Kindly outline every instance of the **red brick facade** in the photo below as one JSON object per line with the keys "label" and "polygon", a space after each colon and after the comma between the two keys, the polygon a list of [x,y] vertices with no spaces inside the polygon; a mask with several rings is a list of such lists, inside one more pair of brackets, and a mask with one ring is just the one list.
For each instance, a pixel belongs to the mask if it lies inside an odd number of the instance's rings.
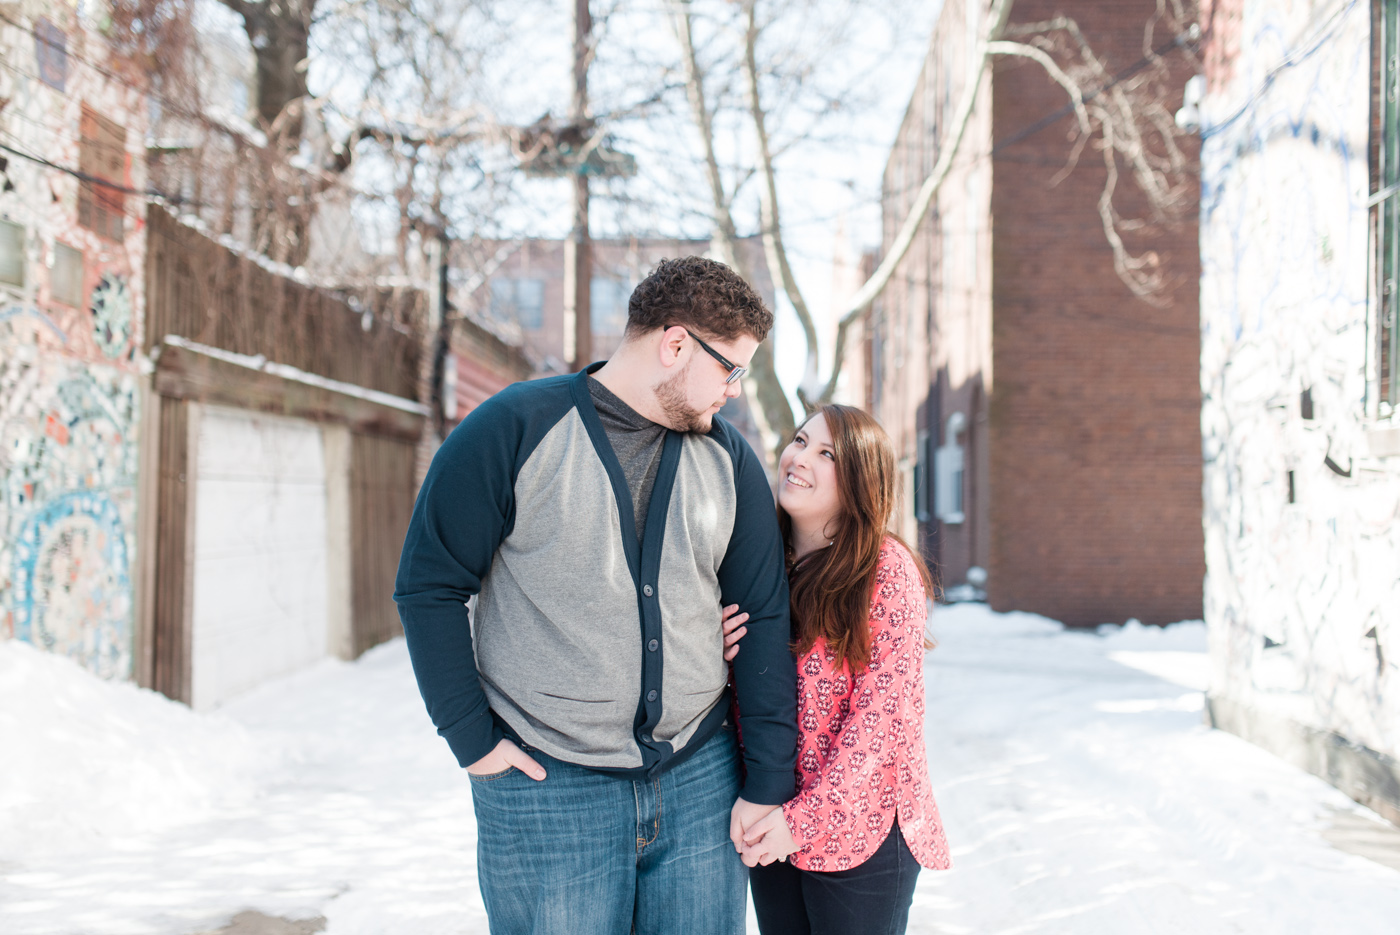
{"label": "red brick facade", "polygon": [[[514,380],[568,372],[572,349],[567,337],[564,296],[565,249],[563,240],[532,239],[517,241],[488,241],[471,245],[472,252],[455,256],[453,265],[465,271],[464,283],[453,285],[452,303],[477,322],[469,333],[478,337],[502,335],[509,339],[512,351],[508,365],[481,354],[483,343],[461,328],[454,338],[454,351],[463,342],[474,349],[480,365],[470,372],[459,367],[457,421],[493,392]],[[592,360],[606,360],[622,342],[631,290],[663,259],[708,254],[710,241],[655,238],[593,239]],[[741,239],[737,244],[746,274],[771,308],[774,303],[774,287],[758,237]],[[767,450],[745,394],[728,402],[721,414],[739,429],[757,453]]]}
{"label": "red brick facade", "polygon": [[[1065,95],[1033,61],[998,60],[964,142],[964,151],[911,252],[871,318],[872,408],[892,432],[910,469],[904,532],[917,532],[928,557],[940,566],[944,587],[962,582],[972,564],[986,568],[988,600],[996,610],[1032,610],[1074,625],[1136,618],[1156,624],[1200,616],[1204,567],[1202,534],[1197,229],[1194,220],[1169,230],[1160,226],[1128,243],[1132,251],[1157,250],[1170,281],[1160,308],[1134,296],[1116,275],[1097,209],[1107,170],[1091,146],[1068,177],[1051,185],[1069,155],[1070,117],[1008,143],[1066,102]],[[925,69],[886,173],[887,247],[931,158],[943,116],[957,106],[967,33],[960,20],[966,5],[945,5]],[[1014,7],[1014,22],[1037,22],[1063,14],[1075,18],[1111,74],[1142,58],[1144,25],[1156,6],[1149,0],[1059,2],[1023,0]],[[933,498],[934,449],[944,443],[952,414],[963,414],[962,522],[940,522]],[[1121,177],[1115,201],[1124,217],[1139,216],[1131,181]],[[926,520],[911,529],[928,493]],[[1176,94],[1191,71],[1182,64]]]}

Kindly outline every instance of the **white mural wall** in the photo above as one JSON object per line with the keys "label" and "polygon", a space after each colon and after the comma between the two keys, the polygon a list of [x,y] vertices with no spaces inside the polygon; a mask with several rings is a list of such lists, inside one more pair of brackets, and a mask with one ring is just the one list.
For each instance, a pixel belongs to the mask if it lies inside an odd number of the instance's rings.
{"label": "white mural wall", "polygon": [[1202,109],[1202,373],[1206,561],[1205,612],[1212,642],[1212,696],[1341,736],[1389,756],[1400,755],[1400,459],[1375,457],[1365,433],[1376,424],[1374,401],[1368,403],[1367,364],[1374,336],[1368,332],[1368,236],[1371,4],[1360,0],[1282,3],[1270,0],[1215,3],[1217,57],[1207,57],[1209,88]]}

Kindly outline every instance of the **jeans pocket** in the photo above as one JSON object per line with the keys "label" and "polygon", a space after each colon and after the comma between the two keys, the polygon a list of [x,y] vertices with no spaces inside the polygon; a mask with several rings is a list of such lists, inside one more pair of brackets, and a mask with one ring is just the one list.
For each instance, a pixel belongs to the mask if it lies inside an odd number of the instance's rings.
{"label": "jeans pocket", "polygon": [[513,766],[508,766],[506,769],[492,774],[479,775],[468,773],[469,779],[473,782],[488,782],[502,778],[518,770]]}

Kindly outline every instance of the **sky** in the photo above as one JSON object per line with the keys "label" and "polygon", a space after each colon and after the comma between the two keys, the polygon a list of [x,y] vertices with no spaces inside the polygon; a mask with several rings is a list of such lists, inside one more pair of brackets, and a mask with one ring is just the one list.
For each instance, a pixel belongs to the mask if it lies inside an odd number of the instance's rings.
{"label": "sky", "polygon": [[[823,331],[825,367],[834,331],[830,313],[833,260],[843,233],[847,250],[857,253],[880,246],[879,192],[884,167],[921,67],[940,4],[890,0],[879,3],[819,0],[760,6],[775,17],[760,48],[760,61],[784,76],[764,89],[771,112],[769,130],[774,148],[785,240],[801,290]],[[640,176],[618,187],[623,198],[656,199],[653,209],[595,198],[593,234],[600,237],[626,235],[640,228],[700,237],[709,235],[708,188],[697,160],[700,138],[679,94],[672,95],[671,106],[616,124],[617,147],[638,156]],[[590,81],[597,111],[639,98],[629,83],[641,76],[661,74],[679,86],[680,46],[661,2],[627,3],[609,19]],[[543,11],[538,22],[552,26],[533,47],[540,63],[536,83],[512,86],[508,107],[522,116],[564,112],[570,89],[571,22],[557,10]],[[717,25],[713,13],[731,13],[733,4],[695,4],[701,61],[716,63],[705,88],[711,100],[742,107],[742,80],[729,53],[738,51],[738,37]],[[778,295],[775,343],[779,376],[791,393],[801,377],[805,352],[796,317],[782,294]],[[715,135],[721,164],[752,166],[754,146],[748,120],[728,107],[718,118]],[[539,212],[542,225],[556,237],[568,232],[568,194],[563,184],[540,183],[541,198],[554,209]],[[749,180],[734,201],[741,234],[757,232],[757,181]],[[669,185],[687,197],[656,196],[656,188]],[[840,108],[821,108],[823,97],[841,100]]]}

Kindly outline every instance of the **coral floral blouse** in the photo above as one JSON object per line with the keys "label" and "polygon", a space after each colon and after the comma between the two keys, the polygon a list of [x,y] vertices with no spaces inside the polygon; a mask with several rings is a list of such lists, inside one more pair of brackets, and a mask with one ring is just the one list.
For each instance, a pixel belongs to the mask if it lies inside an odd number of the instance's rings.
{"label": "coral floral blouse", "polygon": [[950,865],[949,850],[927,775],[927,757],[923,738],[924,702],[923,661],[927,600],[920,576],[908,550],[888,537],[881,548],[870,609],[871,657],[867,669],[853,676],[843,662],[839,671],[821,638],[798,664],[798,708],[800,735],[797,796],[783,806],[785,818],[799,849],[787,858],[791,864],[809,871],[841,871],[860,865],[882,845],[896,819],[912,854],[924,868],[947,869]]}

